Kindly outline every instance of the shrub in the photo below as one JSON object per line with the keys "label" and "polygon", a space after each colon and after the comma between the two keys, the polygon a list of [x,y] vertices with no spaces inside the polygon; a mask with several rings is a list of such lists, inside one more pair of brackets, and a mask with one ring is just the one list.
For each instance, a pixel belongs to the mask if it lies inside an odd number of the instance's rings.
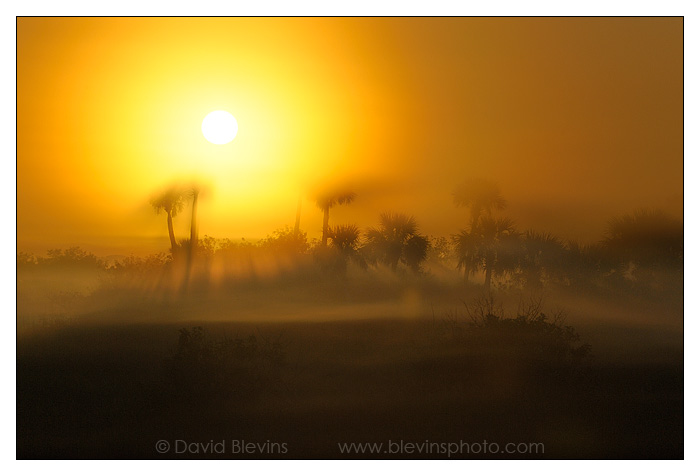
{"label": "shrub", "polygon": [[521,304],[513,317],[506,317],[502,306],[489,294],[479,298],[470,305],[466,305],[467,319],[460,319],[454,316],[449,316],[447,322],[453,338],[470,347],[487,346],[488,350],[499,355],[513,358],[519,364],[533,364],[542,366],[553,365],[580,365],[591,355],[591,345],[580,342],[580,337],[572,326],[565,325],[565,316],[562,311],[556,312],[550,317],[542,311],[542,300],[532,300],[526,305]]}

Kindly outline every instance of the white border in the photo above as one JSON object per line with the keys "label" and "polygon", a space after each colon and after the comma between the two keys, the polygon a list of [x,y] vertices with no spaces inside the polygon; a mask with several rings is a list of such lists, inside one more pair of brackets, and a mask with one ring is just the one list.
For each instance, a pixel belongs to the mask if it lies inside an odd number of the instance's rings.
{"label": "white border", "polygon": [[552,1],[511,1],[472,3],[443,0],[424,2],[382,2],[366,0],[347,2],[317,1],[272,1],[250,2],[189,1],[151,2],[128,0],[116,3],[77,1],[37,1],[12,2],[1,7],[3,67],[2,125],[0,129],[4,153],[0,175],[2,199],[10,216],[16,208],[15,119],[16,102],[15,87],[15,16],[80,16],[151,15],[155,16],[254,15],[284,16],[329,15],[398,16],[442,15],[553,16],[565,15],[582,16],[684,16],[685,78],[685,152],[684,187],[686,255],[685,312],[685,390],[685,462],[567,462],[476,461],[464,462],[448,461],[344,462],[234,461],[212,462],[205,461],[167,462],[152,461],[134,462],[15,462],[15,338],[14,334],[16,222],[12,219],[2,235],[3,251],[0,256],[3,281],[1,288],[6,328],[1,341],[3,352],[2,367],[4,378],[13,386],[2,391],[2,406],[5,414],[1,443],[4,474],[23,474],[36,471],[49,472],[65,469],[82,474],[96,473],[123,476],[125,472],[134,471],[140,474],[164,470],[182,474],[215,470],[219,474],[257,474],[261,472],[290,475],[314,472],[353,476],[369,470],[376,474],[395,472],[414,474],[436,473],[477,474],[495,470],[523,474],[562,474],[587,476],[602,469],[605,473],[638,472],[653,474],[669,470],[683,474],[695,474],[698,459],[695,454],[698,447],[697,428],[698,419],[697,352],[691,337],[696,335],[698,311],[694,298],[695,279],[689,270],[699,269],[698,253],[689,238],[698,236],[695,212],[698,201],[696,188],[698,152],[696,135],[700,129],[697,119],[697,39],[698,23],[690,1],[590,1],[583,3]]}

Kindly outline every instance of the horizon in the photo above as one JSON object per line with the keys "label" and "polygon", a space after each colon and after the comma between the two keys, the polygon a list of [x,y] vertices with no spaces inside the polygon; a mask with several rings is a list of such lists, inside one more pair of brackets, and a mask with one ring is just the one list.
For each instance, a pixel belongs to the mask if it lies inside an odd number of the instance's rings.
{"label": "horizon", "polygon": [[686,248],[684,238],[684,17],[401,17],[228,17],[17,17],[17,186],[15,363],[17,459],[566,459],[683,459],[684,453]]}
{"label": "horizon", "polygon": [[[402,212],[415,216],[422,233],[448,237],[467,225],[466,212],[452,205],[451,190],[467,178],[483,178],[497,182],[509,206],[503,213],[516,221],[520,230],[533,229],[588,243],[600,240],[609,219],[642,208],[662,210],[682,220],[683,143],[682,138],[682,19],[678,18],[267,18],[18,18],[17,250],[23,251],[82,245],[94,249],[127,249],[140,255],[159,248],[152,243],[167,243],[166,227],[147,202],[154,192],[173,182],[195,176],[209,187],[199,203],[200,233],[220,238],[256,240],[294,222],[298,195],[304,196],[300,227],[313,239],[321,236],[322,213],[313,203],[313,190],[326,183],[347,183],[358,195],[351,207],[335,207],[330,224],[356,223],[362,229],[376,225],[380,211]],[[199,126],[206,113],[218,109],[230,110],[239,123],[238,135],[230,143],[215,146],[204,139]],[[179,235],[187,234],[186,215],[174,221]]]}

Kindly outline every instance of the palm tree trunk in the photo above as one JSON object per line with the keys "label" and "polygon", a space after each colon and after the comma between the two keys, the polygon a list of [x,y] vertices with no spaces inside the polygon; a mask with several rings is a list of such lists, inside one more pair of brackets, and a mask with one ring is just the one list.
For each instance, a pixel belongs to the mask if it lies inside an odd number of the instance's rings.
{"label": "palm tree trunk", "polygon": [[197,233],[196,218],[198,195],[199,192],[196,189],[193,193],[192,212],[191,220],[190,241],[190,245],[192,253],[196,249],[197,241]]}
{"label": "palm tree trunk", "polygon": [[176,251],[177,245],[174,234],[172,211],[167,209],[167,222],[169,235],[171,246],[171,253],[174,255]]}
{"label": "palm tree trunk", "polygon": [[296,217],[294,231],[294,237],[298,236],[300,227],[300,220],[302,201],[302,197],[301,192],[298,199]]}
{"label": "palm tree trunk", "polygon": [[485,280],[484,285],[487,291],[490,291],[491,282],[492,274],[492,266],[490,263],[486,265],[485,274]]}
{"label": "palm tree trunk", "polygon": [[195,189],[193,193],[191,224],[189,249],[187,251],[187,260],[184,279],[182,285],[182,293],[184,294],[187,292],[197,244],[197,232],[196,219],[197,203],[199,191]]}
{"label": "palm tree trunk", "polygon": [[322,243],[324,247],[327,246],[328,234],[329,212],[330,206],[326,206],[324,209],[323,225],[322,238]]}
{"label": "palm tree trunk", "polygon": [[481,212],[481,210],[474,205],[472,206],[471,215],[471,224],[470,231],[473,235],[475,233],[477,228]]}

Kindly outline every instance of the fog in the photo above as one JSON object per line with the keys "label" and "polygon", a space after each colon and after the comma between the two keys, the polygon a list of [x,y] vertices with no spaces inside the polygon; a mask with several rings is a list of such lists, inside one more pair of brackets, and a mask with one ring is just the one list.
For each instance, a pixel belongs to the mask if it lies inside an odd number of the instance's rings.
{"label": "fog", "polygon": [[[682,20],[678,18],[564,18],[264,19],[260,18],[184,19],[61,19],[23,18],[18,20],[18,247],[42,254],[47,248],[77,246],[119,255],[126,246],[143,255],[161,250],[153,241],[163,233],[152,217],[147,197],[155,190],[193,174],[210,183],[210,194],[200,202],[202,232],[218,238],[258,240],[279,227],[294,224],[297,197],[303,194],[302,228],[313,238],[321,235],[321,215],[313,204],[313,190],[330,182],[346,181],[359,193],[354,207],[337,209],[337,222],[372,226],[381,210],[414,214],[427,234],[447,236],[458,231],[462,214],[452,205],[451,190],[467,178],[482,177],[500,183],[511,216],[523,228],[547,229],[565,239],[598,240],[609,217],[642,208],[661,209],[680,219],[682,212]],[[239,135],[227,145],[208,144],[200,132],[202,118],[213,109],[228,109],[239,121]]]}
{"label": "fog", "polygon": [[[21,459],[184,458],[378,459],[382,458],[683,459],[683,311],[684,307],[682,18],[18,18],[17,85],[17,457]],[[240,126],[234,140],[222,145],[206,142],[200,121],[212,110],[229,110]],[[527,452],[475,451],[468,441],[526,444]],[[392,450],[397,440],[436,450]],[[348,443],[390,445],[379,449],[347,447]],[[240,450],[243,441],[253,444],[249,453]]]}

